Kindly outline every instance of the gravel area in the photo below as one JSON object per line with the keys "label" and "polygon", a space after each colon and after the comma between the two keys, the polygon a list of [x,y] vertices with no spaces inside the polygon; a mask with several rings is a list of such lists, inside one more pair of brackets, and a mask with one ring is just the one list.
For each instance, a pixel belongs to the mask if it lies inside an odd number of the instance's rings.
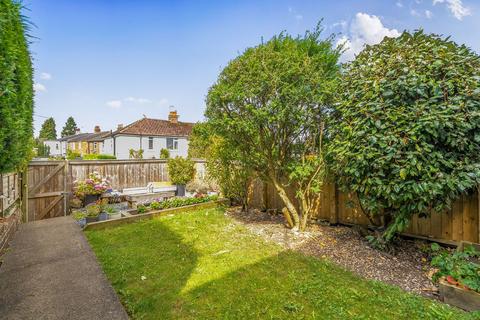
{"label": "gravel area", "polygon": [[403,239],[396,245],[394,254],[385,253],[371,248],[357,229],[344,226],[312,225],[304,232],[300,233],[291,231],[283,226],[283,216],[276,214],[271,214],[255,210],[243,212],[238,208],[232,208],[227,211],[227,215],[242,223],[251,231],[269,241],[273,241],[288,249],[296,250],[309,255],[325,258],[365,278],[376,280],[397,286],[407,291],[414,292],[429,297],[437,297],[437,289],[428,276],[434,271],[430,268],[426,253],[422,252],[421,248],[428,245],[425,241]]}

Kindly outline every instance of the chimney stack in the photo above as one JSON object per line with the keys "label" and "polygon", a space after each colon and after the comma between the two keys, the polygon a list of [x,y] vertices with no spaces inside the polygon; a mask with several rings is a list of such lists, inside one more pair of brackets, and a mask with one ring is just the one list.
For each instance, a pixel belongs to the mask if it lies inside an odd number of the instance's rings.
{"label": "chimney stack", "polygon": [[75,128],[75,134],[79,134],[80,132],[80,128]]}
{"label": "chimney stack", "polygon": [[123,124],[118,124],[117,126],[117,130],[119,130],[123,129]]}
{"label": "chimney stack", "polygon": [[169,122],[177,124],[178,122],[179,115],[178,115],[176,110],[173,110],[169,112],[168,118]]}
{"label": "chimney stack", "polygon": [[100,126],[96,125],[94,128],[94,133],[100,133],[101,131]]}

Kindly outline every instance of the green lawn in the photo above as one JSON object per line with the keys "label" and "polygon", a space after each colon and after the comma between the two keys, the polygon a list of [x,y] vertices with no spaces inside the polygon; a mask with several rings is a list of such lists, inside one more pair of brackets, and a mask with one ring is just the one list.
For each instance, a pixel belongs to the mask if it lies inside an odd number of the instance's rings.
{"label": "green lawn", "polygon": [[145,319],[461,319],[473,319],[476,317],[438,303],[405,292],[395,287],[362,279],[326,261],[285,250],[276,245],[267,243],[224,215],[222,209],[210,209],[195,212],[163,217],[99,231],[87,231],[86,234],[106,273],[132,318]]}

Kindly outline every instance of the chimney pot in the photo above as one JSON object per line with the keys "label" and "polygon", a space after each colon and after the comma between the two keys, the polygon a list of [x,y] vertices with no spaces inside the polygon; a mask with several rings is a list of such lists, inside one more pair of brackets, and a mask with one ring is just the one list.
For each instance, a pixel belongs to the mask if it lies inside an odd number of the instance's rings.
{"label": "chimney pot", "polygon": [[117,130],[119,130],[123,129],[123,124],[118,124],[117,126]]}
{"label": "chimney pot", "polygon": [[96,125],[94,128],[94,133],[100,133],[101,131],[100,126]]}
{"label": "chimney pot", "polygon": [[172,123],[178,123],[178,121],[179,115],[178,115],[176,110],[174,111],[170,111],[168,116],[168,120]]}

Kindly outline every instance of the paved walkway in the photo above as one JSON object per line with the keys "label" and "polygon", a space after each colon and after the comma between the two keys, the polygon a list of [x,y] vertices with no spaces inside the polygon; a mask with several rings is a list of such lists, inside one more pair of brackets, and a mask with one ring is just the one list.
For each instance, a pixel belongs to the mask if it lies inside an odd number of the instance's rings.
{"label": "paved walkway", "polygon": [[0,267],[0,319],[128,319],[127,315],[97,261],[95,256],[81,230],[70,217],[61,217],[24,224],[20,226],[20,230],[16,233],[8,251],[3,258],[4,262]]}

